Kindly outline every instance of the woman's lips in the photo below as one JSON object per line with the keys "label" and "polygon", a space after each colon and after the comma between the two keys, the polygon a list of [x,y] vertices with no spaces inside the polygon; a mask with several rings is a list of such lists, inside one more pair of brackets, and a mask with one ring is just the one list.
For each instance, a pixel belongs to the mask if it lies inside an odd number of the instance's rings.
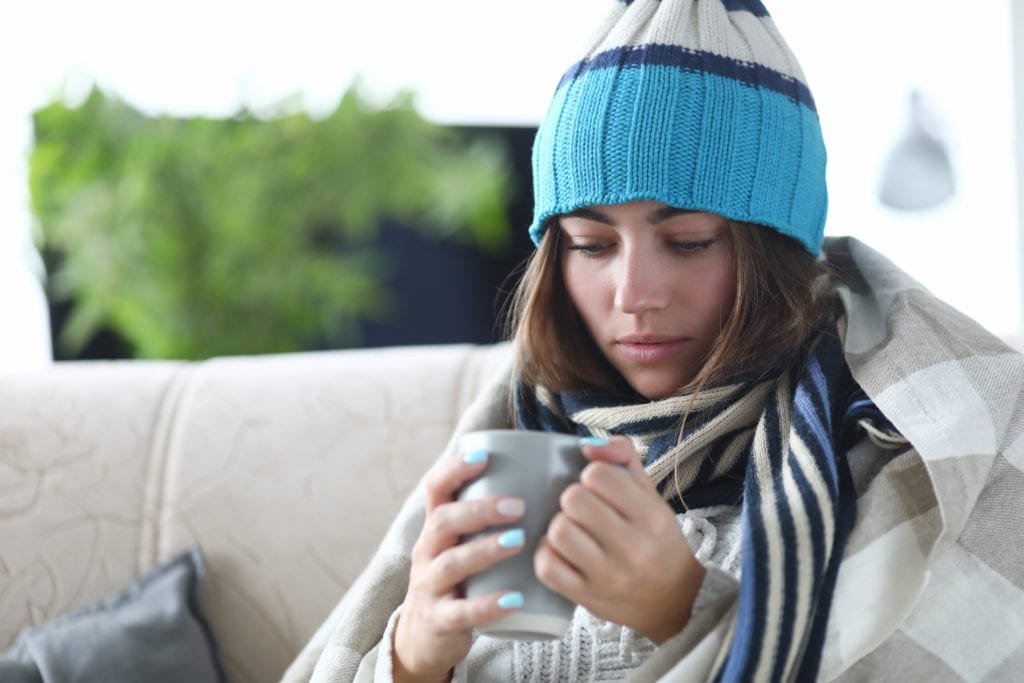
{"label": "woman's lips", "polygon": [[619,352],[628,360],[639,363],[657,363],[675,356],[686,341],[682,339],[653,339],[625,338],[616,341],[616,346]]}

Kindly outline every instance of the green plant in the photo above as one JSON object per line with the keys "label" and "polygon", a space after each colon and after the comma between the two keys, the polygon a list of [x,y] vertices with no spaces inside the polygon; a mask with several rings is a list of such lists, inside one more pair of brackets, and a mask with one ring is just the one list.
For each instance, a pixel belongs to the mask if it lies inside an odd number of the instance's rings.
{"label": "green plant", "polygon": [[462,240],[490,253],[500,250],[509,240],[506,212],[511,180],[504,149],[493,141],[468,137],[420,118],[407,93],[385,108],[371,108],[352,87],[329,116],[318,120],[300,113],[263,120],[246,111],[231,119],[148,117],[96,89],[76,108],[58,101],[34,112],[35,144],[30,157],[30,191],[45,251],[57,255],[47,286],[51,296],[75,303],[59,343],[73,353],[105,326],[123,337],[140,357],[192,359],[228,354],[296,351],[330,339],[332,346],[358,343],[359,320],[380,318],[388,313],[387,258],[375,241],[380,223],[390,220],[440,239]]}

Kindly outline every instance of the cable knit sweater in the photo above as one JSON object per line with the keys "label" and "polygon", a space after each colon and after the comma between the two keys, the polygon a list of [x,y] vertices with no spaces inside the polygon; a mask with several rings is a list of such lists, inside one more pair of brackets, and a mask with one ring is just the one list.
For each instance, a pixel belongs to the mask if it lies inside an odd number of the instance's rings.
{"label": "cable knit sweater", "polygon": [[[577,607],[570,625],[561,641],[506,641],[476,635],[469,655],[455,670],[454,681],[497,681],[502,680],[575,683],[581,681],[620,681],[644,662],[655,650],[655,644],[631,629],[596,617],[583,607]],[[688,511],[676,517],[697,559],[708,569],[693,608],[695,613],[738,580],[740,571],[741,519],[739,506],[722,506]],[[356,681],[392,682],[391,645],[401,607],[392,614],[380,644],[363,659]]]}

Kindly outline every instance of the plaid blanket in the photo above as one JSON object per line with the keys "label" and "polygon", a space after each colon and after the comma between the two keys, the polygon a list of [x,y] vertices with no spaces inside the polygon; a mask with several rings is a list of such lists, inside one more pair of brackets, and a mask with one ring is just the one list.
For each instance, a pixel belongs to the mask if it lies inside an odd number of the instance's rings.
{"label": "plaid blanket", "polygon": [[[1024,357],[936,298],[882,256],[852,238],[826,239],[824,255],[839,275],[837,287],[847,310],[844,353],[851,373],[874,403],[914,447],[895,457],[868,439],[848,454],[857,495],[857,519],[844,549],[821,655],[820,680],[1024,681]],[[422,492],[418,489],[407,501],[370,564],[286,674],[283,681],[353,681],[363,656],[375,646],[406,591],[410,551],[423,521]],[[632,681],[706,681],[737,609],[738,586],[702,608],[680,634],[666,642],[633,675]],[[508,426],[508,374],[502,374],[464,416],[456,432]]]}

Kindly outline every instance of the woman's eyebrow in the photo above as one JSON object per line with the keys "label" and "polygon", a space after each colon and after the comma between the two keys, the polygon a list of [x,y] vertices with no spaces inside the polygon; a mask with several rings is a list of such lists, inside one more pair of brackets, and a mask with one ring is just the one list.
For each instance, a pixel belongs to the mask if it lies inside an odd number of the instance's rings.
{"label": "woman's eyebrow", "polygon": [[647,218],[648,222],[653,225],[662,222],[679,215],[698,213],[694,210],[669,206],[665,206],[651,212]]}
{"label": "woman's eyebrow", "polygon": [[[679,215],[698,213],[694,210],[669,206],[665,206],[651,212],[647,217],[648,223],[653,225],[662,222]],[[575,217],[598,222],[611,226],[615,226],[615,221],[607,215],[588,207],[582,207],[562,215],[565,217]]]}
{"label": "woman's eyebrow", "polygon": [[614,226],[614,221],[606,215],[587,207],[582,207],[562,215],[565,217],[576,217],[588,220],[599,222],[610,226]]}

